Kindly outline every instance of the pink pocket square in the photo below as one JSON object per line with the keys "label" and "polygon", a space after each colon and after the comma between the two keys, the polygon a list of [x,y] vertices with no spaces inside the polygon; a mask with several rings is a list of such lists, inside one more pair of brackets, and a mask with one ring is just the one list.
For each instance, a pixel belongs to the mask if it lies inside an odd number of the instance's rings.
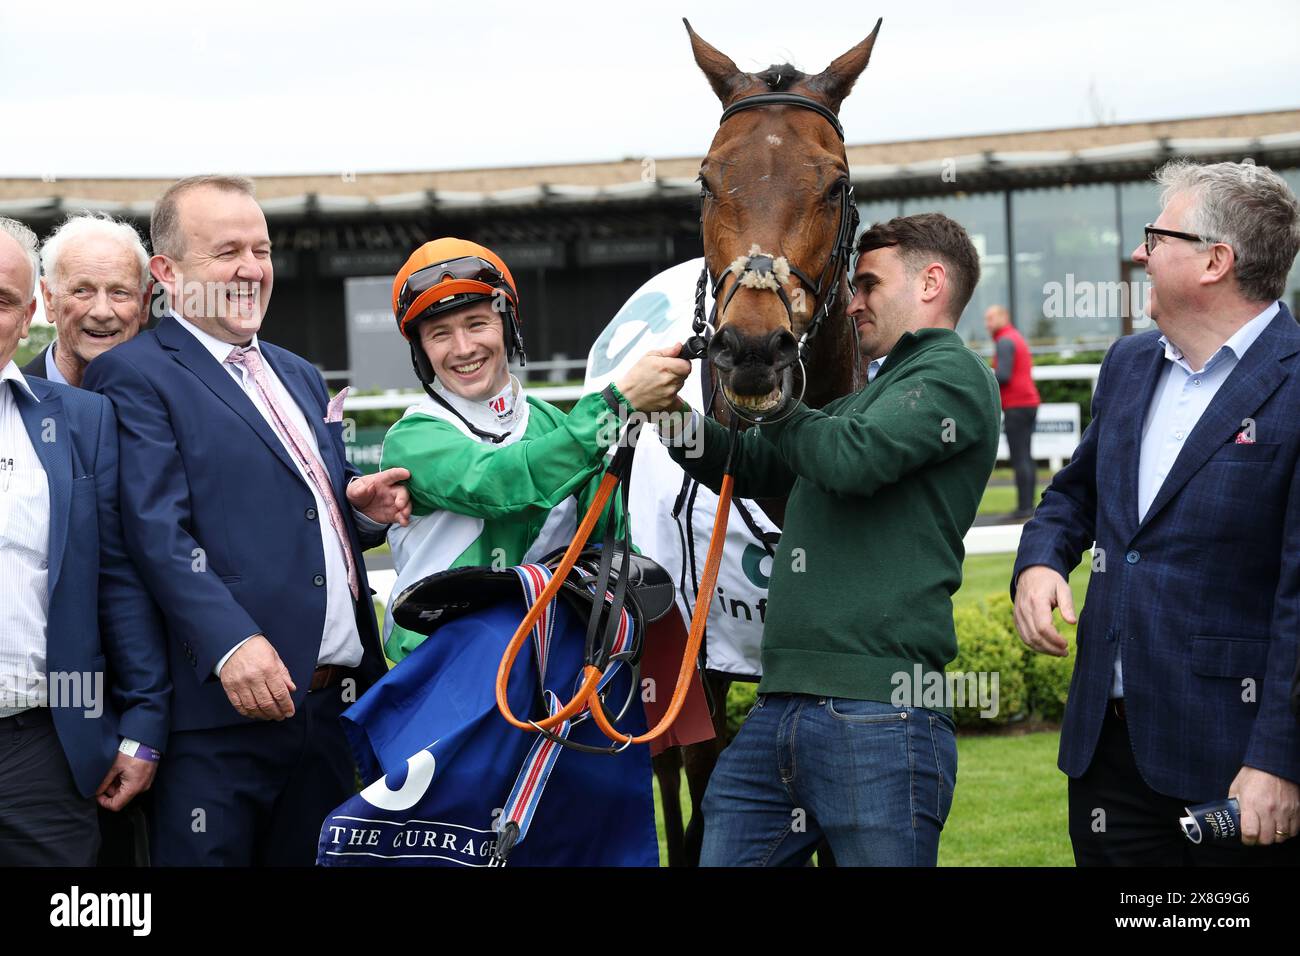
{"label": "pink pocket square", "polygon": [[328,403],[326,416],[324,420],[326,424],[342,421],[342,415],[344,402],[350,390],[350,386],[345,386]]}

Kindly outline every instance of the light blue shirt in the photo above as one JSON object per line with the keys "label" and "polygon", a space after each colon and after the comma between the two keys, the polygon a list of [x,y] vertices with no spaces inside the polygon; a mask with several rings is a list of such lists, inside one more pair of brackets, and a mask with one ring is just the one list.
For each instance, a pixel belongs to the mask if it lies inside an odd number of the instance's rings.
{"label": "light blue shirt", "polygon": [[867,369],[867,379],[869,385],[873,381],[880,369],[888,358],[888,353],[880,358],[871,360]]}
{"label": "light blue shirt", "polygon": [[[1138,474],[1138,520],[1143,520],[1196,425],[1221,387],[1255,341],[1279,312],[1279,304],[1275,302],[1239,329],[1209,358],[1202,369],[1193,369],[1179,348],[1162,334],[1159,340],[1165,351],[1165,358],[1151,403],[1147,410],[1142,436]],[[1121,659],[1117,654],[1111,697],[1123,697]]]}
{"label": "light blue shirt", "polygon": [[50,381],[65,385],[69,384],[65,377],[59,369],[55,361],[55,350],[57,345],[57,341],[52,341],[45,355],[46,378]]}

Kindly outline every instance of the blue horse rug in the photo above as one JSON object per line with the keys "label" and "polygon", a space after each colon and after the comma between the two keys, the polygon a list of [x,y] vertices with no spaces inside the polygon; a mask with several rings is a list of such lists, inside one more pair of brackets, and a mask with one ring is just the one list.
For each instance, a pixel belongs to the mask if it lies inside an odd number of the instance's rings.
{"label": "blue horse rug", "polygon": [[[478,606],[434,626],[426,640],[343,714],[344,726],[366,787],[325,818],[316,861],[324,866],[491,866],[504,822],[520,835],[509,851],[508,864],[526,866],[658,866],[649,748],[634,745],[614,755],[574,750],[510,726],[496,710],[494,679],[506,646],[549,570],[534,565],[509,570],[520,577],[515,596]],[[586,626],[574,605],[556,599],[521,650],[507,688],[513,713],[541,715],[541,697],[552,714],[572,694],[583,665]],[[623,665],[607,673],[606,698],[614,708],[631,699],[619,730],[643,734],[647,720],[639,693],[631,694],[634,671]],[[612,744],[583,713],[555,732],[571,741],[606,748]],[[627,647],[635,623],[625,611],[619,634]]]}

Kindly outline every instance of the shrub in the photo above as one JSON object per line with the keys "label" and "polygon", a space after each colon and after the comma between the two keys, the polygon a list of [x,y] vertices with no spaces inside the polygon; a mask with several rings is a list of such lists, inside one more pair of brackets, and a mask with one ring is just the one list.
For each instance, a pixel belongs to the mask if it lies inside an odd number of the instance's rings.
{"label": "shrub", "polygon": [[757,683],[736,681],[731,684],[727,697],[726,705],[727,717],[727,740],[733,739],[738,732],[741,725],[756,701]]}
{"label": "shrub", "polygon": [[[1028,712],[1037,719],[1056,722],[1062,719],[1074,664],[1076,641],[1075,626],[1063,623],[1057,626],[1069,644],[1068,657],[1059,658],[1024,648],[1024,667]],[[1023,645],[1015,628],[1013,607],[1009,594],[1001,593],[987,598],[988,613],[1006,628],[1017,641]]]}
{"label": "shrub", "polygon": [[979,705],[953,708],[954,721],[960,726],[972,727],[1004,724],[1025,714],[1027,710],[1024,651],[1023,645],[998,617],[991,614],[983,603],[958,607],[954,612],[958,649],[957,657],[947,668],[949,673],[997,674],[998,678],[998,713],[991,717],[981,717]]}

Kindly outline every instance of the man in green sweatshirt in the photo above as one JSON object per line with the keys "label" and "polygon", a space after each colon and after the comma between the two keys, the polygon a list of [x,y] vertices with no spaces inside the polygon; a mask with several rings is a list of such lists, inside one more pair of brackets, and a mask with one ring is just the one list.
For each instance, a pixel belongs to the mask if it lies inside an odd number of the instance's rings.
{"label": "man in green sweatshirt", "polygon": [[[705,826],[701,865],[801,865],[824,836],[842,865],[934,865],[955,782],[956,746],[948,700],[936,705],[933,689],[956,652],[951,596],[960,586],[964,536],[974,519],[999,446],[999,394],[993,374],[953,330],[979,279],[979,259],[963,227],[940,214],[896,218],[867,230],[860,239],[848,313],[857,323],[860,351],[869,362],[867,386],[817,411],[801,405],[786,419],[742,432],[735,455],[735,495],[748,498],[789,497],[783,533],[773,564],[762,648],[763,675],[756,707],[715,768],[703,805]],[[727,429],[693,414],[692,456],[675,447],[671,454],[694,477],[717,490],[727,454]]]}

